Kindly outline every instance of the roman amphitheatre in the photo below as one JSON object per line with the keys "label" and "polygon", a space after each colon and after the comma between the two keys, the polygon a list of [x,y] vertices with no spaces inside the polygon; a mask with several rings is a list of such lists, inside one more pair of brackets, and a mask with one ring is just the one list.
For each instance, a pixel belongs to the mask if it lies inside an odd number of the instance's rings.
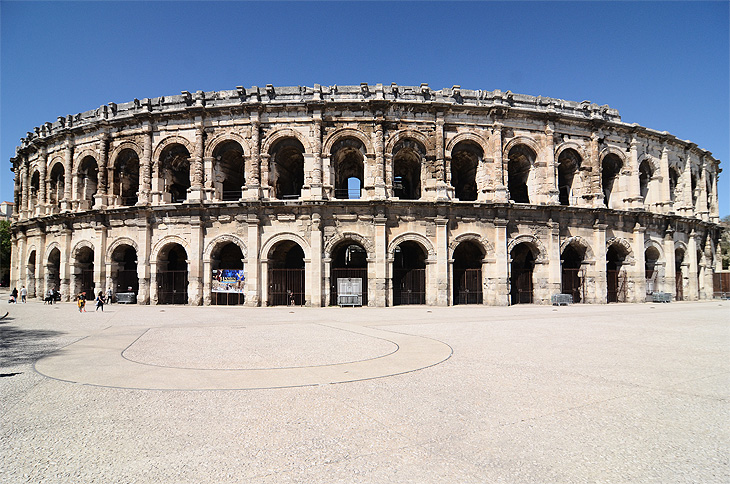
{"label": "roman amphitheatre", "polygon": [[711,299],[713,272],[720,268],[717,181],[720,163],[707,150],[671,134],[622,121],[618,111],[607,106],[498,91],[362,83],[358,86],[255,87],[138,99],[58,118],[28,131],[11,159],[15,180],[11,286],[28,288],[30,298],[57,291],[65,301],[82,292],[107,291],[141,304],[330,306],[345,303],[368,306],[550,303],[555,294],[565,294],[574,303],[639,302],[658,292],[677,300]]}

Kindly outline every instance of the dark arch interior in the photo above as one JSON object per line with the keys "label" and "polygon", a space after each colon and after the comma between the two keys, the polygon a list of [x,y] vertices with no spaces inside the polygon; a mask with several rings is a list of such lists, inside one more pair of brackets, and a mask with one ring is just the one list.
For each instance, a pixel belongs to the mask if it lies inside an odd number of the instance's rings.
{"label": "dark arch interior", "polygon": [[303,305],[305,301],[305,262],[303,249],[296,243],[292,241],[281,241],[271,251],[269,257],[269,286],[268,305]]}
{"label": "dark arch interior", "polygon": [[573,302],[576,303],[583,301],[584,295],[583,278],[581,272],[581,267],[584,257],[584,250],[571,244],[564,249],[562,256],[561,284],[562,294],[571,294],[573,298]]}
{"label": "dark arch interior", "polygon": [[[330,304],[333,305],[344,303],[356,305],[354,302],[346,298],[342,301],[338,301],[339,290],[338,279],[351,279],[360,280],[359,288],[362,296],[360,303],[364,306],[368,304],[367,295],[368,284],[367,263],[367,253],[365,249],[357,243],[350,241],[345,241],[337,246],[332,252],[332,258],[330,274]],[[345,284],[346,288],[351,291],[358,288],[351,284],[349,285]]]}
{"label": "dark arch interior", "polygon": [[131,149],[124,149],[116,159],[114,167],[114,181],[113,194],[119,196],[121,204],[127,206],[136,204],[138,200],[139,180],[139,159],[136,152]]}
{"label": "dark arch interior", "polygon": [[639,167],[639,173],[640,193],[641,197],[645,199],[648,193],[649,187],[649,183],[653,175],[653,169],[648,161],[644,160]]}
{"label": "dark arch interior", "polygon": [[511,276],[510,280],[511,284],[510,293],[512,304],[533,303],[533,274],[535,263],[535,258],[529,245],[525,243],[521,243],[513,248],[510,255],[512,260],[511,265]]}
{"label": "dark arch interior", "polygon": [[421,198],[421,167],[422,161],[425,156],[425,150],[418,144],[411,140],[403,140],[397,144],[394,150],[393,165],[393,195],[404,200],[416,200]]}
{"label": "dark arch interior", "polygon": [[670,197],[670,201],[675,201],[677,194],[677,189],[680,176],[680,173],[677,167],[671,166],[669,169],[669,175]]}
{"label": "dark arch interior", "polygon": [[453,258],[453,304],[483,304],[482,278],[482,266],[483,254],[481,248],[475,243],[470,241],[460,242],[454,251]]}
{"label": "dark arch interior", "polygon": [[55,248],[49,253],[47,268],[47,277],[48,289],[58,291],[60,291],[60,262],[61,254],[59,248]]}
{"label": "dark arch interior", "polygon": [[679,301],[683,300],[684,278],[683,269],[682,265],[684,261],[685,253],[683,249],[677,248],[675,251],[675,300]]}
{"label": "dark arch interior", "polygon": [[79,181],[79,193],[80,199],[93,202],[93,198],[97,191],[98,183],[98,169],[97,164],[94,158],[90,156],[86,156],[81,162],[78,173]]}
{"label": "dark arch interior", "polygon": [[510,149],[508,156],[508,188],[511,200],[518,203],[530,203],[527,182],[531,168],[537,156],[532,149],[525,145],[519,144]]}
{"label": "dark arch interior", "polygon": [[[242,271],[244,268],[244,257],[243,252],[239,246],[232,242],[228,242],[217,248],[212,255],[212,268],[215,274],[219,276],[217,284],[213,284],[211,298],[211,304],[216,305],[240,305],[245,303],[245,295],[243,291],[245,290],[244,280],[240,278],[240,272],[236,273],[218,272],[221,271]],[[224,277],[228,277],[230,281],[236,282],[221,283],[220,281],[225,281]]]}
{"label": "dark arch interior", "polygon": [[[364,170],[365,148],[359,140],[348,138],[337,142],[332,148],[332,162],[335,172],[335,197],[341,199],[360,199],[360,190],[355,188],[350,188],[350,182],[361,188],[364,182]],[[354,183],[349,180],[356,179],[360,183]]]}
{"label": "dark arch interior", "polygon": [[222,191],[221,198],[226,201],[239,200],[242,196],[242,189],[245,184],[245,168],[244,153],[240,144],[235,141],[226,141],[217,146],[213,153],[213,156],[218,169],[218,175],[222,180]]}
{"label": "dark arch interior", "polygon": [[190,175],[190,153],[183,145],[176,143],[166,147],[160,155],[160,174],[164,181],[164,188],[171,196],[172,203],[182,202],[186,200],[188,190],[191,186]]}
{"label": "dark arch interior", "polygon": [[277,199],[295,199],[301,197],[301,191],[304,184],[304,149],[302,144],[297,140],[293,138],[289,138],[280,141],[271,149],[271,159],[273,164],[272,175],[272,182]]}
{"label": "dark arch interior", "polygon": [[85,292],[87,297],[91,297],[94,293],[95,286],[93,278],[94,268],[94,251],[88,247],[82,247],[77,251],[76,258],[76,283],[74,289],[74,294]]}
{"label": "dark arch interior", "polygon": [[570,205],[570,196],[575,175],[581,164],[581,158],[576,150],[569,148],[561,152],[558,158],[558,177],[559,203],[562,205]]}
{"label": "dark arch interior", "polygon": [[60,201],[64,198],[65,182],[65,171],[62,163],[56,163],[51,170],[50,179],[50,192],[48,195],[50,204],[60,206]]}
{"label": "dark arch interior", "polygon": [[621,268],[626,256],[626,252],[615,244],[608,248],[606,255],[607,291],[607,302],[624,302],[626,299],[626,290],[624,274],[621,274]]}
{"label": "dark arch interior", "polygon": [[477,194],[476,173],[479,162],[483,156],[482,148],[473,143],[467,142],[459,142],[452,151],[451,170],[451,183],[454,188],[456,198],[463,201],[473,201],[477,199]]}
{"label": "dark arch interior", "polygon": [[115,273],[113,274],[114,288],[115,293],[138,293],[139,286],[138,282],[137,265],[137,257],[135,249],[131,246],[123,244],[116,247],[112,255],[112,259],[115,263]]}
{"label": "dark arch interior", "polygon": [[[31,178],[30,185],[30,191],[29,195],[33,206],[38,202],[37,198],[39,194],[40,182],[40,175],[38,171],[34,171],[34,172]],[[40,201],[43,202],[45,201]]]}
{"label": "dark arch interior", "polygon": [[605,206],[608,206],[615,180],[621,169],[623,164],[620,158],[616,154],[610,153],[603,158],[602,165],[601,175]]}
{"label": "dark arch interior", "polygon": [[406,241],[398,245],[394,251],[393,274],[393,305],[414,304],[425,304],[426,284],[425,273],[426,269],[426,255],[424,251],[418,243],[411,241]]}
{"label": "dark arch interior", "polygon": [[160,304],[187,304],[188,300],[188,272],[187,255],[185,250],[180,244],[170,244],[160,252],[158,263],[158,300]]}

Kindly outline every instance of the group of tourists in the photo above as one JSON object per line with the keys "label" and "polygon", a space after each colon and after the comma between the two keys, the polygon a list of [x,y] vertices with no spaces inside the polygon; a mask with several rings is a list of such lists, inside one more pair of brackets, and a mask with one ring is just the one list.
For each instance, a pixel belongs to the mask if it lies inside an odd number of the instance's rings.
{"label": "group of tourists", "polygon": [[[95,299],[96,311],[101,310],[103,313],[104,304],[107,303],[111,304],[113,295],[111,288],[107,290],[106,294],[102,291],[99,292]],[[17,303],[19,296],[22,303],[27,303],[27,295],[28,291],[24,285],[19,292],[16,287],[11,291],[8,303]],[[44,298],[44,304],[53,304],[54,301],[60,301],[60,293],[53,288],[50,288]],[[79,312],[86,312],[87,293],[83,291],[75,296]]]}
{"label": "group of tourists", "polygon": [[17,303],[18,297],[20,294],[21,302],[26,304],[27,300],[27,289],[23,285],[20,291],[20,293],[15,287],[11,292],[9,300],[9,303]]}

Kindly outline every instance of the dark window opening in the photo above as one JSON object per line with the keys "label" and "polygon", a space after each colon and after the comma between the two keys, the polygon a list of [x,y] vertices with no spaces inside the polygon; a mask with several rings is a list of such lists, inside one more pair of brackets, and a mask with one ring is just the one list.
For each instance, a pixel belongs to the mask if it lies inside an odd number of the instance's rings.
{"label": "dark window opening", "polygon": [[163,189],[170,194],[172,203],[177,203],[184,202],[187,198],[187,193],[191,186],[190,177],[190,155],[187,149],[181,144],[172,144],[164,149],[160,157],[160,174],[162,177],[164,185]]}
{"label": "dark window opening", "polygon": [[364,170],[365,148],[359,140],[349,138],[337,142],[333,147],[331,151],[331,161],[334,168],[335,180],[335,198],[342,199],[357,199],[361,198],[360,190],[364,181]]}
{"label": "dark window opening", "polygon": [[615,181],[621,169],[623,164],[621,160],[617,155],[610,153],[604,157],[602,163],[601,178],[605,205],[609,207],[612,192],[614,188]]}
{"label": "dark window opening", "polygon": [[536,159],[536,155],[533,150],[524,145],[516,145],[510,151],[508,155],[508,189],[511,200],[517,203],[530,203],[528,187],[528,181],[531,169]]}
{"label": "dark window opening", "polygon": [[577,151],[569,148],[562,151],[558,158],[558,177],[559,203],[562,205],[570,205],[574,178],[577,171],[580,168],[582,160]]}
{"label": "dark window opening", "polygon": [[271,183],[274,189],[276,199],[296,199],[301,197],[301,193],[304,182],[304,149],[301,143],[297,139],[289,138],[278,142],[271,150],[271,161],[272,165],[271,174]]}
{"label": "dark window opening", "polygon": [[233,201],[241,199],[245,182],[245,164],[243,150],[238,142],[232,141],[227,141],[217,146],[213,154],[216,165],[215,184],[221,184],[217,188],[221,191],[220,196],[223,201]]}
{"label": "dark window opening", "polygon": [[452,152],[451,169],[451,183],[454,188],[456,198],[462,201],[475,201],[477,198],[477,193],[476,174],[478,165],[483,156],[482,148],[472,143],[466,142],[459,142]]}

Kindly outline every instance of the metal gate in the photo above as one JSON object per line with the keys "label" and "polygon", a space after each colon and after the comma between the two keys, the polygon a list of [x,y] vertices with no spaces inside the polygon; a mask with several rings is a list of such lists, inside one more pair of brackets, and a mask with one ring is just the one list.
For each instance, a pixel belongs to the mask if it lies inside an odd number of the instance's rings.
{"label": "metal gate", "polygon": [[158,300],[159,304],[188,304],[188,299],[187,291],[188,283],[188,275],[187,270],[170,270],[159,272],[157,276],[158,290]]}
{"label": "metal gate", "polygon": [[460,271],[454,271],[454,277],[455,291],[454,304],[483,304],[482,281],[482,270],[478,268],[476,269],[464,269]]}
{"label": "metal gate", "polygon": [[675,272],[675,289],[676,293],[675,296],[675,301],[683,301],[683,286],[684,288],[683,280],[683,276],[681,270]]}
{"label": "metal gate", "polygon": [[138,275],[136,270],[119,270],[116,274],[116,282],[115,293],[138,293]]}
{"label": "metal gate", "polygon": [[626,271],[616,270],[607,270],[607,303],[616,302],[626,302],[627,298],[627,275]]}
{"label": "metal gate", "polygon": [[362,305],[367,306],[367,289],[368,284],[367,277],[367,268],[333,268],[331,271],[330,282],[331,286],[330,291],[330,305],[337,305],[338,296],[337,279],[340,278],[358,278],[362,279]]}
{"label": "metal gate", "polygon": [[561,292],[564,294],[571,294],[573,303],[579,303],[585,300],[585,286],[586,282],[585,271],[582,269],[574,269],[562,268],[562,288]]}
{"label": "metal gate", "polygon": [[518,304],[533,303],[533,270],[524,270],[513,273],[511,293],[512,295],[512,304]]}
{"label": "metal gate", "polygon": [[287,305],[304,305],[305,297],[304,289],[305,285],[305,269],[275,269],[273,268],[269,270],[269,281],[268,306]]}
{"label": "metal gate", "polygon": [[425,269],[395,269],[393,276],[393,305],[425,304]]}

